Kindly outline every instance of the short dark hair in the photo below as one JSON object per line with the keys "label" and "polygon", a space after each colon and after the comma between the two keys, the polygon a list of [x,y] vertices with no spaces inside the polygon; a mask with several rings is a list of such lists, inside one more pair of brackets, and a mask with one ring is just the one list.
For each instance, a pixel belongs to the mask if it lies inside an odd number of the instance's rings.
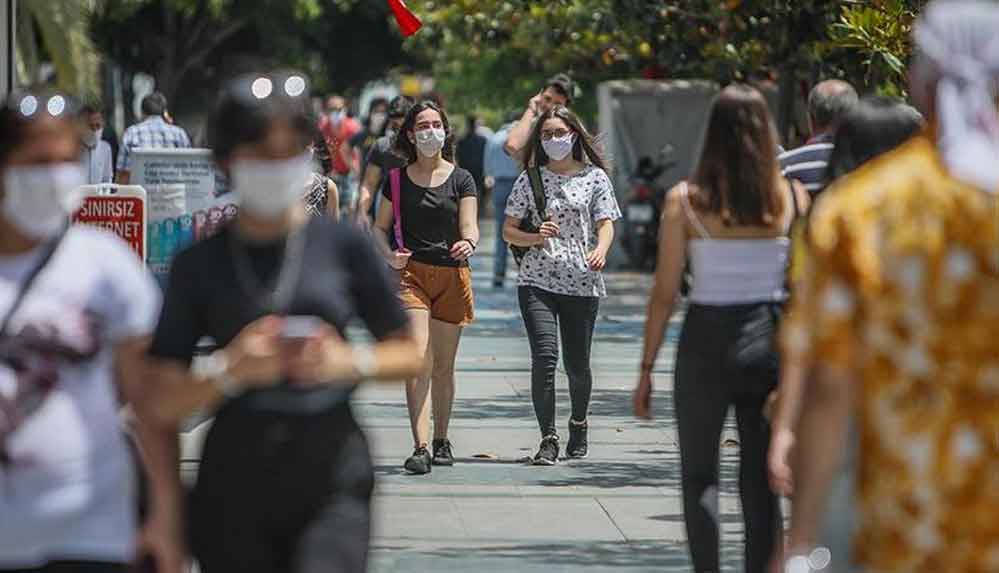
{"label": "short dark hair", "polygon": [[575,85],[571,78],[566,74],[560,73],[549,79],[546,85],[546,89],[551,88],[561,95],[566,98],[566,104],[572,104],[575,89]]}
{"label": "short dark hair", "polygon": [[405,117],[414,104],[414,100],[410,96],[401,95],[392,99],[388,108],[388,114],[390,118],[398,118]]}
{"label": "short dark hair", "polygon": [[389,103],[387,99],[383,97],[374,97],[369,101],[368,109],[369,113],[375,108],[381,106],[388,107],[388,103]]}
{"label": "short dark hair", "polygon": [[160,92],[154,92],[142,98],[141,107],[142,113],[147,116],[161,116],[167,111],[167,98]]}
{"label": "short dark hair", "polygon": [[834,142],[834,149],[830,158],[828,175],[831,181],[851,172],[872,159],[897,147],[917,134],[924,124],[922,116],[912,107],[897,99],[885,97],[869,97],[864,99],[840,120]]}
{"label": "short dark hair", "polygon": [[411,107],[407,113],[398,134],[395,138],[393,146],[393,153],[406,161],[407,165],[417,161],[418,154],[415,144],[405,135],[414,130],[417,116],[424,111],[430,109],[439,112],[446,134],[446,138],[442,151],[442,156],[445,160],[454,161],[454,136],[447,116],[443,109],[433,101],[427,100]]}
{"label": "short dark hair", "polygon": [[839,80],[828,80],[819,83],[810,92],[808,102],[809,114],[816,130],[824,130],[835,126],[838,121],[858,103],[859,97],[857,91],[849,83]]}
{"label": "short dark hair", "polygon": [[84,103],[80,108],[78,114],[81,117],[86,117],[93,114],[103,113],[103,111],[96,105],[92,103]]}

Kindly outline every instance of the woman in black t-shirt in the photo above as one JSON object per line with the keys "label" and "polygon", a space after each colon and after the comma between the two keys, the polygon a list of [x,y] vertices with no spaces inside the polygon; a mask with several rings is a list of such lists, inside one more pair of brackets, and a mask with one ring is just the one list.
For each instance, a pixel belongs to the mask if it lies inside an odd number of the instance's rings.
{"label": "woman in black t-shirt", "polygon": [[[407,382],[407,401],[415,446],[413,455],[405,461],[404,469],[415,474],[429,474],[432,465],[453,465],[454,459],[448,428],[454,393],[454,370],[456,354],[462,330],[473,319],[473,299],[468,258],[474,253],[479,237],[477,221],[477,191],[471,175],[453,164],[453,135],[446,116],[438,106],[429,101],[410,108],[395,142],[395,153],[406,159],[407,167],[390,171],[382,189],[383,197],[375,224],[376,236],[390,266],[399,272],[400,298],[409,314],[415,337],[426,365],[423,374]],[[432,394],[434,422],[433,458],[428,450],[430,431],[429,398]],[[393,205],[393,178],[399,185],[398,207]]]}
{"label": "woman in black t-shirt", "polygon": [[[217,164],[226,172],[241,200],[240,214],[226,229],[179,254],[172,267],[162,315],[151,346],[153,380],[151,385],[157,417],[172,428],[194,410],[215,410],[215,419],[207,435],[189,511],[191,548],[203,572],[365,572],[370,531],[370,498],[374,476],[365,438],[353,416],[348,401],[353,388],[362,378],[400,379],[417,374],[420,364],[406,315],[394,299],[394,285],[366,236],[324,217],[308,218],[301,198],[302,182],[312,167],[304,151],[314,123],[305,113],[307,98],[304,77],[293,75],[255,75],[235,81],[227,90],[212,120],[211,138]],[[176,484],[153,484],[153,511],[179,516]],[[370,350],[344,342],[346,326],[357,317],[378,340]],[[147,453],[164,467],[176,467],[176,443],[162,444]],[[214,339],[221,349],[191,365],[197,343],[204,337]]]}

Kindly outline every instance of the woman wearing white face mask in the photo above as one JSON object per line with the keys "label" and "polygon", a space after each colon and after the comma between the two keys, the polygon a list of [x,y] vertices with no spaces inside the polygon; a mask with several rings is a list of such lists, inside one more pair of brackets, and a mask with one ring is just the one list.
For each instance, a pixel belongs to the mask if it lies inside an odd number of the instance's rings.
{"label": "woman wearing white face mask", "polygon": [[[410,316],[425,369],[421,376],[407,382],[407,400],[414,443],[414,454],[405,461],[405,469],[414,474],[429,474],[432,465],[453,466],[454,458],[448,428],[454,395],[454,371],[456,354],[462,330],[473,318],[473,300],[469,262],[479,240],[477,220],[477,191],[471,173],[453,165],[453,137],[446,115],[435,103],[425,102],[410,108],[395,140],[395,153],[407,161],[407,168],[391,170],[382,187],[383,197],[375,224],[376,235],[388,262],[400,275],[400,297]],[[430,436],[430,396],[433,402],[433,457],[428,449]]]}
{"label": "woman wearing white face mask", "polygon": [[[203,572],[364,572],[370,532],[369,505],[374,476],[366,441],[350,410],[349,397],[361,379],[400,379],[415,373],[419,366],[406,315],[396,301],[390,276],[366,236],[324,217],[308,217],[301,199],[303,182],[310,172],[312,159],[304,151],[313,135],[304,78],[293,73],[243,77],[229,85],[211,122],[210,137],[217,164],[226,171],[241,202],[239,215],[227,228],[176,256],[171,272],[163,312],[151,346],[154,376],[153,391],[159,419],[172,430],[195,409],[215,410],[215,419],[206,439],[190,511],[192,548]],[[378,341],[368,350],[344,342],[345,328],[356,316]],[[203,337],[213,338],[221,349],[191,366],[195,345]],[[161,449],[175,454],[163,464],[176,464],[176,441]],[[176,513],[176,499],[163,511]]]}
{"label": "woman wearing white face mask", "polygon": [[[521,262],[518,294],[532,352],[532,396],[542,438],[534,464],[551,466],[557,462],[560,450],[555,417],[555,379],[560,333],[572,405],[566,454],[573,459],[588,455],[588,410],[592,387],[590,351],[600,298],[607,294],[601,273],[614,237],[613,222],[621,216],[606,166],[590,135],[577,117],[565,107],[557,106],[540,115],[529,141],[524,160],[525,171],[517,180],[507,204],[504,237],[512,246],[531,247]],[[543,199],[543,207],[539,212],[534,191],[535,185]],[[536,232],[525,231],[521,222],[529,219]]]}
{"label": "woman wearing white face mask", "polygon": [[[68,227],[70,214],[78,206],[77,188],[84,183],[78,131],[70,100],[60,95],[18,94],[0,109],[0,492],[0,571],[78,571],[96,573],[126,572],[136,552],[136,490],[132,458],[121,430],[119,395],[143,413],[140,364],[159,309],[159,291],[139,259],[116,237],[88,227]],[[142,536],[162,572],[180,573],[180,543],[157,517]],[[159,482],[166,473],[152,471],[152,479]],[[148,426],[140,425],[140,434],[146,436]]]}

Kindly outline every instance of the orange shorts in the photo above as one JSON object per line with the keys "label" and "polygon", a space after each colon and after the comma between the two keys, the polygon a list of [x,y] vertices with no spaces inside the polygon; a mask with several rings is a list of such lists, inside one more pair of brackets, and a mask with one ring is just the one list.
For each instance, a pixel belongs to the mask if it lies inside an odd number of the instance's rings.
{"label": "orange shorts", "polygon": [[443,322],[463,326],[471,323],[474,317],[474,303],[470,268],[429,265],[410,260],[405,270],[400,271],[400,300],[406,310],[428,310],[431,318]]}

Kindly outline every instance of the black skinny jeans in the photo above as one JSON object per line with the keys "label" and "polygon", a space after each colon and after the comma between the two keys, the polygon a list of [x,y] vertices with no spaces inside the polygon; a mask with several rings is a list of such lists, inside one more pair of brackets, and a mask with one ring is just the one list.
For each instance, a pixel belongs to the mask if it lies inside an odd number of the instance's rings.
{"label": "black skinny jeans", "polygon": [[559,333],[561,333],[565,368],[568,377],[573,421],[586,421],[592,390],[592,377],[590,358],[592,339],[600,298],[563,295],[553,293],[533,287],[520,287],[518,292],[521,311],[528,334],[532,358],[532,398],[542,437],[556,435],[555,382],[556,369],[559,356]]}
{"label": "black skinny jeans", "polygon": [[692,305],[687,312],[677,353],[675,392],[675,407],[681,456],[684,513],[690,551],[695,571],[699,573],[719,572],[719,528],[718,511],[719,449],[722,430],[730,405],[735,407],[740,443],[739,483],[746,537],[745,561],[747,573],[763,573],[777,543],[780,524],[778,500],[768,487],[766,461],[770,435],[769,426],[762,413],[768,392],[777,385],[777,370],[751,370],[741,364],[735,354],[752,330],[749,325],[767,321],[770,305],[760,304],[716,307]]}
{"label": "black skinny jeans", "polygon": [[370,500],[373,487],[373,469],[365,437],[353,417],[346,401],[325,412],[311,415],[290,415],[224,407],[217,417],[207,437],[196,487],[192,493],[190,512],[191,547],[204,573],[361,573],[366,572],[370,532]]}

